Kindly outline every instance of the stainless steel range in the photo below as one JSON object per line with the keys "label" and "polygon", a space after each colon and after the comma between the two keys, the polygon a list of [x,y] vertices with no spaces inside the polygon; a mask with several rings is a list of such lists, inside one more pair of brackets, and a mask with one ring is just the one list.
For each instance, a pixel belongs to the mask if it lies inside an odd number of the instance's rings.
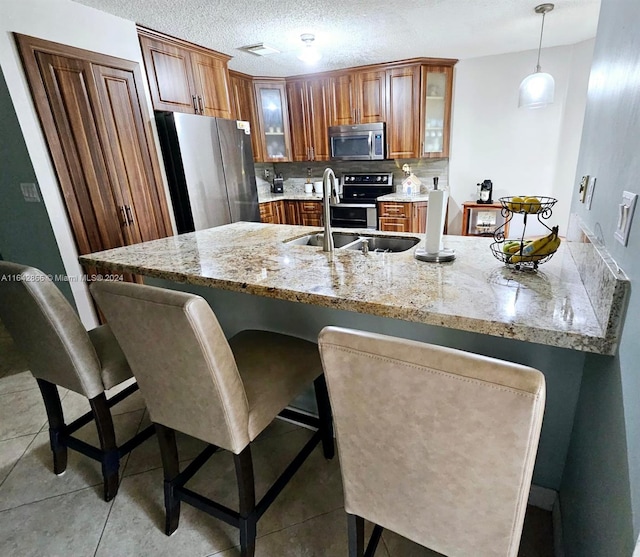
{"label": "stainless steel range", "polygon": [[331,205],[331,225],[336,227],[377,229],[378,225],[376,198],[393,192],[393,173],[348,173],[343,175],[341,180],[342,190],[340,197],[340,204]]}

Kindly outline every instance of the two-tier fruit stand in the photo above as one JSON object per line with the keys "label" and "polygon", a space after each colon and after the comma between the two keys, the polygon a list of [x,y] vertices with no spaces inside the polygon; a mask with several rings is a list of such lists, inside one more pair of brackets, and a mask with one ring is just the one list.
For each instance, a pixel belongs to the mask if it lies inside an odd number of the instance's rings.
{"label": "two-tier fruit stand", "polygon": [[[536,196],[537,202],[523,202],[521,197],[501,197],[499,201],[502,206],[501,213],[505,220],[503,224],[495,230],[493,236],[495,241],[490,246],[492,252],[496,258],[517,270],[525,270],[536,271],[539,265],[551,259],[555,251],[544,255],[522,255],[525,247],[525,239],[527,220],[530,215],[535,215],[538,221],[552,233],[552,228],[548,226],[546,222],[552,215],[552,208],[558,199],[542,196]],[[507,226],[517,212],[523,215],[523,227],[522,234],[519,239],[520,245],[519,249],[513,253],[507,253],[503,251],[505,239],[505,230],[509,230]],[[516,264],[511,261],[514,255],[519,256]]]}

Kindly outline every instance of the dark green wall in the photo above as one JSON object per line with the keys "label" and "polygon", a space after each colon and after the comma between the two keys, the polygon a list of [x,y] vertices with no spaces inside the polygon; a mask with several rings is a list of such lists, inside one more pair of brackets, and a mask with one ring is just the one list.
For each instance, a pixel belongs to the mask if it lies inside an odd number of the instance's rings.
{"label": "dark green wall", "polygon": [[[3,74],[0,70],[0,255],[3,259],[36,267],[49,274],[65,275],[65,271],[44,202],[25,202],[20,188],[20,183],[37,183],[35,174]],[[59,281],[57,284],[70,302],[74,303],[69,283]]]}

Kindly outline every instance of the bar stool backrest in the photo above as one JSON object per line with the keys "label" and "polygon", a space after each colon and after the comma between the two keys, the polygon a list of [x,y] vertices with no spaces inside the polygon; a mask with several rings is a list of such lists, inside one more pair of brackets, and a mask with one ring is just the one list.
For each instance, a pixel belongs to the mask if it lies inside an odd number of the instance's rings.
{"label": "bar stool backrest", "polygon": [[545,383],[543,374],[528,367],[456,350],[403,339],[327,326],[320,334],[319,344],[333,411],[344,489],[346,511],[380,525],[435,551],[450,556],[517,556],[545,404]]}
{"label": "bar stool backrest", "polygon": [[47,275],[35,268],[0,260],[0,318],[13,338],[16,345],[23,355],[27,358],[30,370],[35,377],[66,388],[93,398],[104,391],[98,356],[85,328],[71,305]]}
{"label": "bar stool backrest", "polygon": [[98,282],[92,284],[91,291],[128,360],[146,404],[152,421],[216,445],[238,454],[249,442],[247,397],[232,352],[216,317],[207,302],[197,295],[130,283]]}

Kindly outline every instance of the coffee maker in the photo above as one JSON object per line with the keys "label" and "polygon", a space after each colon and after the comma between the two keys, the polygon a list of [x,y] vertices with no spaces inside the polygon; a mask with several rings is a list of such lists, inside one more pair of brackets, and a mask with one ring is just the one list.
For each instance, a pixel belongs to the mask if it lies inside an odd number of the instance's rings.
{"label": "coffee maker", "polygon": [[477,192],[478,196],[477,203],[480,204],[493,204],[492,194],[493,186],[491,180],[486,179],[481,183],[477,183]]}
{"label": "coffee maker", "polygon": [[283,193],[283,187],[284,181],[283,177],[281,173],[279,173],[275,175],[271,189],[272,193]]}

